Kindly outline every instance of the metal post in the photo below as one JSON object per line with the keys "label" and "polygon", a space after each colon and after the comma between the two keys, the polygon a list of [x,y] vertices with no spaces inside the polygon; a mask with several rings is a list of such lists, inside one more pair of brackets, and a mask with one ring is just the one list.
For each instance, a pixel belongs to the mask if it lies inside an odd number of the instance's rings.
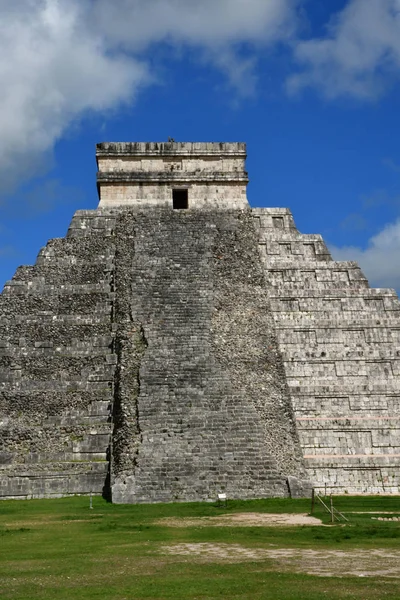
{"label": "metal post", "polygon": [[330,496],[330,505],[331,519],[331,523],[334,523],[334,513],[333,504],[332,493]]}
{"label": "metal post", "polygon": [[311,513],[309,514],[313,514],[315,505],[315,490],[313,487],[312,491],[311,506]]}

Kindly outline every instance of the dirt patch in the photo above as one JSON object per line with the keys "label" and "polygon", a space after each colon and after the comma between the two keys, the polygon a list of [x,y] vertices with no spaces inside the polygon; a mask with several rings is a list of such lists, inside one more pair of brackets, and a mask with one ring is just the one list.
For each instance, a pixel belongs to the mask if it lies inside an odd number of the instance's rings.
{"label": "dirt patch", "polygon": [[229,544],[221,543],[217,544],[207,543],[183,543],[171,546],[162,546],[162,551],[168,554],[190,557],[196,557],[202,559],[206,562],[240,562],[265,560],[268,556],[268,550],[258,548],[249,548],[236,544]]}
{"label": "dirt patch", "polygon": [[270,569],[266,566],[267,570],[277,570],[294,572],[326,577],[342,577],[346,576],[369,577],[379,576],[384,577],[400,578],[400,551],[390,550],[361,550],[341,551],[281,548],[276,547],[262,548],[250,548],[236,544],[184,543],[175,545],[162,546],[161,551],[166,554],[180,556],[186,559],[190,558],[203,562],[219,562],[226,563],[264,561],[271,561]]}
{"label": "dirt patch", "polygon": [[321,520],[306,514],[295,514],[283,513],[279,514],[263,513],[236,513],[210,517],[188,518],[164,518],[157,521],[156,524],[172,527],[204,527],[215,526],[219,527],[223,526],[252,527],[257,526],[261,527],[280,526],[301,526],[305,525],[314,526],[322,526]]}

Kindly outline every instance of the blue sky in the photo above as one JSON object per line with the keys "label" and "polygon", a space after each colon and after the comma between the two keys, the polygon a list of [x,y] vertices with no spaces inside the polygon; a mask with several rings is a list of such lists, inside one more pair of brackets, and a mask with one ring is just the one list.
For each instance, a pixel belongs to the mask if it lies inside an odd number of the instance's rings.
{"label": "blue sky", "polygon": [[252,206],[289,207],[301,232],[322,234],[337,259],[358,260],[373,286],[400,288],[400,0],[177,0],[20,0],[13,6],[7,0],[0,0],[0,74],[2,85],[0,100],[0,284],[11,278],[18,264],[33,264],[38,252],[49,238],[63,236],[76,209],[97,207],[95,143],[102,141],[166,141],[169,136],[179,141],[246,141],[248,146],[249,201]]}

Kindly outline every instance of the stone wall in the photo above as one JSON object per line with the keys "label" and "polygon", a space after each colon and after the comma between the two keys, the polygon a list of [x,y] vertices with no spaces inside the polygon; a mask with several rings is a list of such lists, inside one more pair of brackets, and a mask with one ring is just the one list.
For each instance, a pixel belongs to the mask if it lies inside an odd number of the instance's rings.
{"label": "stone wall", "polygon": [[101,185],[101,198],[100,207],[105,208],[125,208],[133,205],[139,208],[158,207],[172,208],[172,190],[181,186],[188,189],[188,202],[190,208],[209,210],[217,208],[222,209],[242,209],[247,207],[246,187],[243,183],[229,182],[217,182],[211,181],[209,185],[200,184],[195,181],[190,181],[186,178],[182,179],[176,177],[167,184],[161,186],[159,182],[149,183],[144,181],[142,185],[133,185],[128,181],[119,182],[108,177]]}
{"label": "stone wall", "polygon": [[400,482],[400,302],[394,291],[387,289],[372,289],[356,263],[333,261],[320,235],[299,234],[289,209],[254,209],[252,213],[258,230],[260,254],[264,266],[279,345],[284,360],[286,375],[292,398],[309,478],[322,488],[334,493],[398,493]]}
{"label": "stone wall", "polygon": [[159,206],[172,208],[173,189],[180,188],[188,189],[189,208],[201,210],[247,208],[246,188],[248,177],[245,168],[246,148],[244,143],[207,143],[170,142],[166,143],[112,143],[98,144],[96,155],[99,168],[97,178],[100,201],[99,207]]}

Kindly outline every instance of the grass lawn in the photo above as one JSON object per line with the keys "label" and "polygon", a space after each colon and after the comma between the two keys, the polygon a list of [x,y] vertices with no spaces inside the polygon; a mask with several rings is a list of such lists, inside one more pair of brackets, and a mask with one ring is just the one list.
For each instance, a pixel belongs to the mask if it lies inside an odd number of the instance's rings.
{"label": "grass lawn", "polygon": [[253,521],[260,513],[310,513],[310,500],[288,500],[230,501],[226,508],[210,503],[163,504],[153,505],[112,505],[95,496],[92,511],[87,496],[54,500],[0,501],[0,600],[52,599],[69,600],[104,599],[110,600],[147,599],[205,600],[216,599],[248,599],[311,600],[349,598],[363,600],[400,597],[400,521],[387,520],[400,515],[400,497],[376,497],[368,498],[340,497],[334,499],[334,505],[350,519],[349,524],[329,526],[329,517],[318,504],[314,515],[322,519],[326,526],[289,526],[255,525]]}

